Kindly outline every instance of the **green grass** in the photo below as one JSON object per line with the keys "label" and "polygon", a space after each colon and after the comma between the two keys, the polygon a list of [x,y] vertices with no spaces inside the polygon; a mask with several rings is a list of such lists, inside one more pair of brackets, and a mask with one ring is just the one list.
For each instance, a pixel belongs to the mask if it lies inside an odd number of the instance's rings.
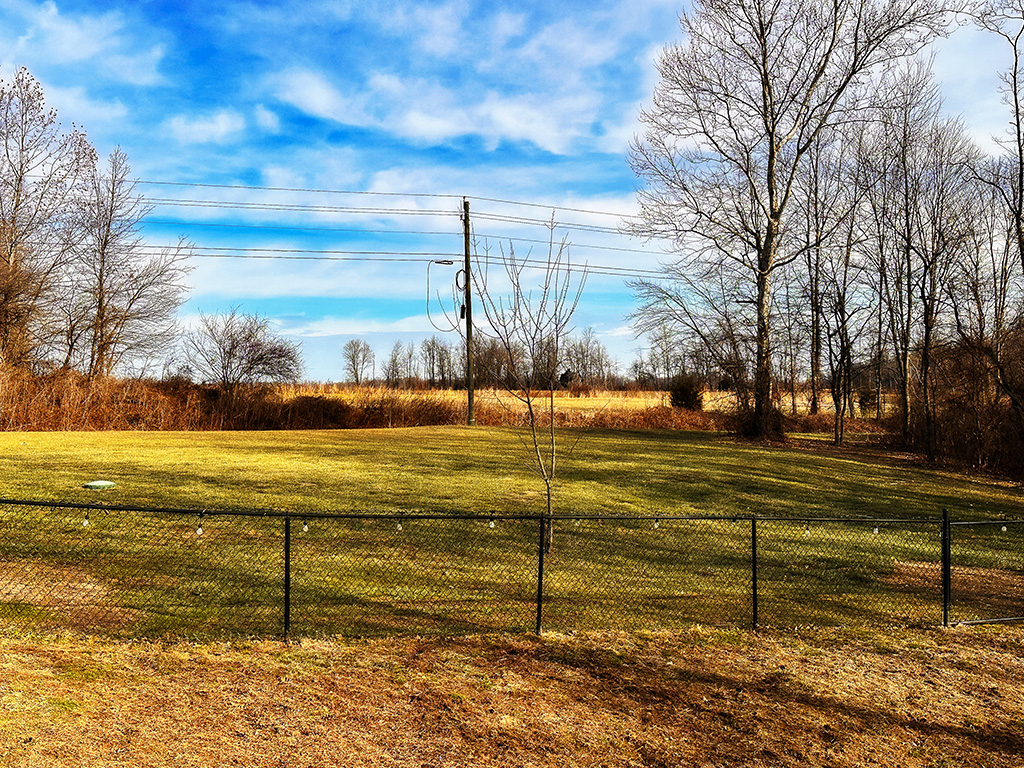
{"label": "green grass", "polygon": [[[196,514],[169,518],[149,513],[91,512],[88,527],[81,511],[8,507],[0,510],[0,615],[15,626],[88,628],[132,635],[277,634],[281,627],[283,520],[206,515],[199,535],[199,510],[273,509],[305,514],[337,511],[442,510],[480,514],[481,520],[376,520],[312,520],[308,532],[292,522],[292,627],[296,634],[524,630],[533,626],[537,546],[536,521],[500,519],[491,527],[489,515],[537,514],[543,509],[542,485],[529,471],[520,437],[511,430],[448,427],[373,431],[230,433],[11,433],[0,435],[0,494],[8,497],[194,509]],[[937,516],[946,507],[959,519],[1024,516],[1024,494],[1014,485],[887,462],[881,455],[834,454],[748,445],[698,432],[564,432],[563,443],[580,442],[563,461],[556,510],[565,515],[651,515],[662,520],[565,520],[555,523],[555,545],[546,562],[544,625],[560,629],[616,627],[658,628],[698,622],[739,626],[750,621],[750,525],[747,514],[797,519],[759,523],[759,613],[763,623],[936,622],[939,614]],[[957,564],[1006,571],[1010,590],[1019,590],[1024,524],[1005,534],[996,526],[956,530]],[[920,518],[908,526],[799,522],[814,517]],[[80,487],[94,478],[114,480],[117,489],[93,493]],[[1008,606],[984,601],[976,589],[971,599],[997,615]],[[672,520],[677,515],[714,515],[725,519],[709,521]],[[984,581],[989,575],[964,572],[964,577]]]}
{"label": "green grass", "polygon": [[[467,512],[540,512],[543,507],[543,486],[527,467],[525,448],[511,429],[440,427],[411,429],[283,432],[207,433],[0,433],[0,494],[17,498],[219,509],[257,508],[302,511],[425,509]],[[883,458],[751,446],[704,433],[599,431],[584,433],[566,429],[561,438],[564,446],[579,440],[573,453],[562,458],[557,493],[558,511],[576,514],[665,514],[803,516],[934,517],[947,507],[958,516],[1024,516],[1024,492],[1017,486],[959,474],[891,464]],[[112,491],[86,491],[80,486],[93,479],[111,479],[118,484]]]}

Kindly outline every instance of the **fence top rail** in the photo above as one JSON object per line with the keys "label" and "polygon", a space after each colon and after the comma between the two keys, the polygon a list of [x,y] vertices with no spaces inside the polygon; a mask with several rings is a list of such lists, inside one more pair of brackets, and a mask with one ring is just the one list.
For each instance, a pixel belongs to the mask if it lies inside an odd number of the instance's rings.
{"label": "fence top rail", "polygon": [[1024,523],[1024,519],[1018,518],[997,518],[995,519],[961,521],[950,520],[950,526],[972,526],[995,525],[1018,525]]}
{"label": "fence top rail", "polygon": [[[763,516],[651,514],[617,515],[601,514],[556,514],[549,516],[543,513],[467,512],[418,510],[362,511],[339,511],[335,512],[264,510],[156,507],[94,503],[34,500],[0,498],[0,505],[7,506],[111,512],[126,512],[185,516],[285,518],[305,519],[428,520],[538,521],[544,518],[552,520],[635,522],[749,522],[754,521],[799,524],[916,525],[933,525],[941,523],[941,516],[905,518],[824,517]],[[986,525],[1024,523],[1024,519],[1007,518],[965,521],[950,521],[951,526]]]}

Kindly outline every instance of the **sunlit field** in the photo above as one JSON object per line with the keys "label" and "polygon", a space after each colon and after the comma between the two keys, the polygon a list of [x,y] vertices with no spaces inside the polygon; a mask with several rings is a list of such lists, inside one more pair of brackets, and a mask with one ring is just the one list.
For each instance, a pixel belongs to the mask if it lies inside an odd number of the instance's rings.
{"label": "sunlit field", "polygon": [[[633,412],[671,406],[669,391],[632,389],[615,390],[581,387],[554,390],[553,399],[555,412],[592,413],[624,411]],[[309,382],[294,385],[282,385],[279,391],[284,398],[291,399],[306,396],[320,396],[336,398],[353,406],[375,399],[390,398],[405,401],[421,398],[437,399],[463,406],[468,398],[464,389],[412,389]],[[500,411],[519,413],[523,412],[522,394],[499,389],[478,389],[474,395],[478,405]],[[737,410],[737,395],[732,390],[703,390],[703,408],[707,411],[731,414]],[[781,394],[777,405],[784,414],[806,415],[810,412],[811,398],[809,391],[800,389],[794,398],[787,392]],[[825,389],[819,393],[819,411],[823,414],[833,414],[835,409],[829,392]],[[882,392],[883,415],[894,412],[898,397],[893,392]],[[544,390],[534,393],[534,400],[547,406],[549,393]],[[872,407],[857,416],[871,418],[877,413]]]}
{"label": "sunlit field", "polygon": [[[0,433],[0,495],[20,498],[208,508],[247,508],[316,511],[375,509],[442,509],[469,512],[524,512],[542,510],[542,483],[532,474],[521,431],[513,428],[446,426],[381,430],[324,430],[243,432],[114,432]],[[665,430],[566,429],[557,431],[562,453],[556,491],[560,511],[581,514],[769,514],[795,516],[866,516],[934,515],[943,508],[999,512],[1024,511],[1024,494],[1016,485],[923,467],[882,453],[810,451],[747,444],[714,433]],[[95,492],[81,487],[94,478],[117,481],[115,490]]]}

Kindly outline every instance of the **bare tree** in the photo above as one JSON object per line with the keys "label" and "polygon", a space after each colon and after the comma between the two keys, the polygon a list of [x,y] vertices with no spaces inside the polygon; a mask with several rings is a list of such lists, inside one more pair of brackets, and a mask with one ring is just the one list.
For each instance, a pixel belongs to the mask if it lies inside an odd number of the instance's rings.
{"label": "bare tree", "polygon": [[587,327],[579,337],[570,339],[566,345],[565,356],[565,363],[571,376],[577,378],[580,382],[589,386],[606,385],[614,370],[614,363],[607,349],[598,339],[596,333],[592,327]]}
{"label": "bare tree", "polygon": [[455,356],[452,348],[445,340],[436,336],[432,336],[422,342],[420,348],[420,358],[423,365],[425,375],[430,386],[451,387],[455,378]]}
{"label": "bare tree", "polygon": [[358,386],[366,380],[368,371],[372,370],[374,362],[374,354],[367,341],[360,339],[351,339],[343,346],[343,356],[346,375]]}
{"label": "bare tree", "polygon": [[[512,245],[502,256],[503,272],[497,277],[488,274],[489,258],[478,256],[473,278],[484,312],[486,322],[478,331],[493,341],[503,353],[505,391],[526,410],[526,436],[523,443],[529,457],[528,466],[544,483],[547,519],[552,513],[554,484],[559,465],[559,455],[554,407],[554,395],[558,374],[557,362],[562,358],[565,343],[571,332],[570,323],[585,284],[586,273],[574,270],[570,262],[567,242],[555,243],[552,236],[547,259],[537,282],[528,281],[529,258],[517,259]],[[546,520],[545,546],[550,549],[553,532],[551,521]]]}
{"label": "bare tree", "polygon": [[637,330],[642,333],[654,332],[657,339],[665,325],[679,329],[679,345],[703,350],[729,380],[736,393],[737,407],[744,413],[750,412],[751,390],[747,362],[753,358],[755,323],[748,283],[732,262],[721,262],[717,264],[707,264],[698,270],[696,265],[669,264],[664,268],[669,281],[640,281],[631,284],[641,302],[640,306],[632,316]]}
{"label": "bare tree", "polygon": [[871,212],[870,225],[876,289],[886,315],[899,383],[903,439],[909,442],[919,433],[929,457],[934,457],[936,436],[932,361],[937,346],[948,277],[955,263],[968,256],[975,238],[977,183],[981,154],[969,139],[961,121],[943,117],[941,99],[926,61],[892,75],[886,86],[890,96],[888,105],[877,111],[874,145],[861,157],[869,175],[866,197]]}
{"label": "bare tree", "polygon": [[139,235],[139,226],[149,210],[135,193],[127,157],[119,148],[111,154],[106,172],[93,171],[80,207],[72,260],[67,264],[60,277],[62,287],[50,311],[49,325],[55,328],[54,351],[64,365],[80,357],[82,367],[90,378],[108,376],[128,362],[142,364],[165,351],[176,336],[175,314],[185,295],[190,249],[184,242],[169,248],[161,248],[155,256]]}
{"label": "bare tree", "polygon": [[1024,354],[1022,342],[1024,327],[1024,307],[1021,302],[1024,280],[1024,3],[1020,0],[990,0],[981,4],[976,17],[979,26],[1002,39],[1009,54],[1009,64],[1000,74],[1003,101],[1009,109],[1009,127],[1000,143],[1004,153],[986,165],[979,176],[988,186],[1003,215],[998,221],[987,221],[988,235],[977,250],[981,256],[964,262],[971,268],[957,285],[968,288],[969,301],[955,304],[958,337],[970,352],[984,360],[990,374],[1011,405],[1019,434],[1024,436]]}
{"label": "bare tree", "polygon": [[1010,110],[1010,123],[1007,133],[1000,141],[1004,155],[988,168],[986,179],[996,191],[1012,225],[1012,236],[1020,263],[1024,269],[1024,0],[986,0],[976,8],[975,20],[981,28],[1000,37],[1009,49],[1010,63],[1000,74],[1002,99]]}
{"label": "bare tree", "polygon": [[66,263],[71,251],[75,206],[88,172],[95,164],[95,152],[81,131],[62,132],[55,110],[46,108],[42,88],[27,70],[22,67],[10,82],[0,80],[0,364],[17,365],[32,362],[38,355],[34,323],[45,311],[45,303],[50,299],[55,276]]}
{"label": "bare tree", "polygon": [[403,379],[405,367],[405,348],[401,341],[396,341],[382,367],[382,375],[387,386],[391,388],[399,388]]}
{"label": "bare tree", "polygon": [[241,385],[263,382],[286,382],[298,380],[303,375],[300,347],[274,333],[268,320],[257,315],[242,314],[234,307],[227,315],[200,315],[199,326],[186,334],[184,340],[184,359],[195,378],[203,382],[215,384],[230,396]]}
{"label": "bare tree", "polygon": [[771,405],[772,364],[771,297],[775,273],[799,257],[799,249],[786,247],[786,217],[798,171],[819,134],[829,125],[845,122],[861,112],[873,96],[872,90],[856,88],[874,69],[911,55],[947,29],[948,11],[966,3],[955,0],[789,0],[700,0],[680,20],[686,43],[667,48],[659,63],[660,80],[652,108],[641,115],[647,127],[643,140],[635,140],[630,158],[634,169],[648,184],[640,193],[641,219],[632,229],[642,236],[671,238],[682,255],[675,268],[691,276],[706,271],[709,265],[730,265],[749,284],[748,295],[754,310],[755,358],[751,434],[765,436],[775,431]]}

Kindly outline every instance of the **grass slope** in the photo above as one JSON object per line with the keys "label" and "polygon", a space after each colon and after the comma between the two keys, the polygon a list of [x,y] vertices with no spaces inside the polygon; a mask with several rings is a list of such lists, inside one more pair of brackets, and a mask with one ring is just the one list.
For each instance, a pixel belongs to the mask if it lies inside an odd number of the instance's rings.
{"label": "grass slope", "polygon": [[[8,497],[201,508],[270,508],[299,511],[426,509],[471,512],[539,512],[543,508],[542,485],[529,471],[522,433],[506,428],[431,427],[410,429],[280,432],[154,433],[150,432],[0,433],[0,494]],[[928,469],[877,454],[760,447],[701,432],[563,431],[560,438],[565,449],[557,494],[558,512],[581,514],[677,514],[817,516],[935,516],[945,507],[959,515],[1024,515],[1024,492],[1014,485]],[[90,492],[80,486],[93,479],[111,479],[119,485],[114,491]]]}

